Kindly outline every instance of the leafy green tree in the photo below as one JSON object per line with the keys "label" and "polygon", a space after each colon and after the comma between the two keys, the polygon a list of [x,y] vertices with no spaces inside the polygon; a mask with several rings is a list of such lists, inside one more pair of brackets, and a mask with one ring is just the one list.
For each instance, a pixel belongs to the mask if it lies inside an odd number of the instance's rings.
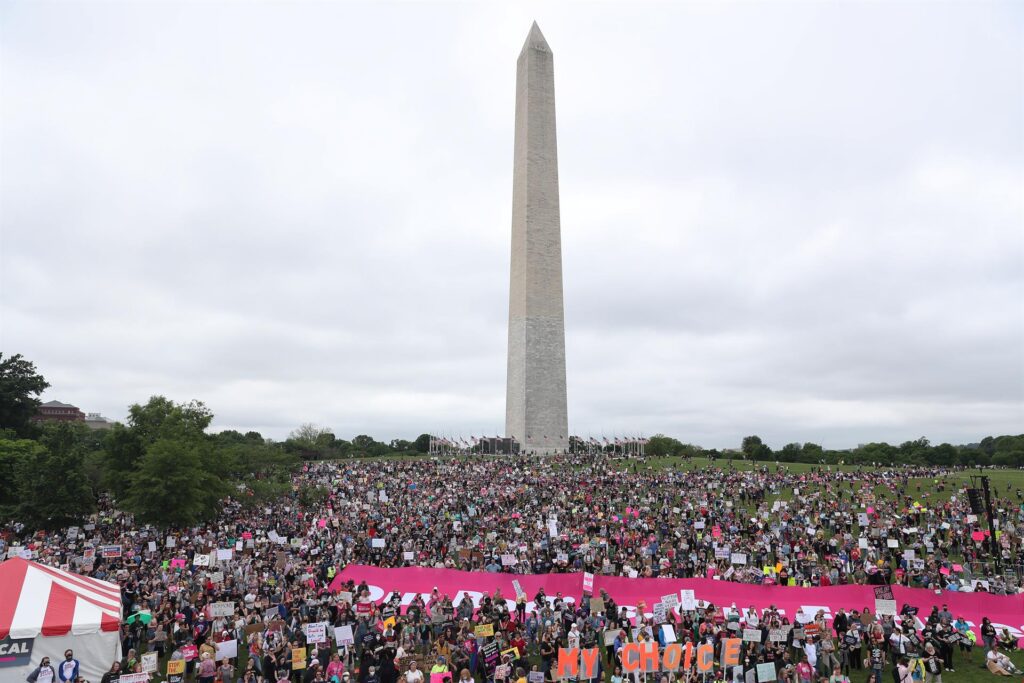
{"label": "leafy green tree", "polygon": [[45,450],[44,446],[34,440],[26,439],[0,439],[0,497],[0,520],[4,521],[13,519],[18,516],[18,509],[21,498],[18,483],[23,462],[36,462]]}
{"label": "leafy green tree", "polygon": [[412,450],[412,442],[402,439],[393,439],[389,444],[389,448],[393,451],[400,453],[403,453]]}
{"label": "leafy green tree", "polygon": [[773,455],[773,451],[768,445],[761,443],[756,446],[751,455],[751,458],[755,461],[768,461],[772,459]]}
{"label": "leafy green tree", "polygon": [[133,429],[117,424],[108,431],[105,444],[101,479],[102,487],[111,493],[115,500],[121,500],[128,492],[130,484],[130,476],[134,471],[145,453],[145,448],[142,440]]}
{"label": "leafy green tree", "polygon": [[413,443],[414,450],[419,453],[429,453],[429,444],[431,437],[431,435],[425,433],[418,436]]}
{"label": "leafy green tree", "polygon": [[19,499],[17,510],[18,518],[31,527],[46,529],[55,529],[68,526],[82,519],[95,510],[95,499],[84,470],[84,449],[72,440],[66,440],[61,448],[51,450],[41,445],[25,458],[18,463],[15,480]]}
{"label": "leafy green tree", "polygon": [[755,435],[743,437],[741,448],[746,458],[751,458],[758,447],[762,445],[762,441],[760,437]]}
{"label": "leafy green tree", "polygon": [[289,440],[295,442],[301,449],[311,451],[318,451],[333,444],[334,436],[328,429],[312,423],[304,423],[289,435]]}
{"label": "leafy green tree", "polygon": [[0,351],[0,429],[12,429],[18,437],[35,436],[35,430],[31,420],[36,414],[41,403],[38,397],[50,385],[36,370],[34,363],[25,359],[20,353],[6,358]]}
{"label": "leafy green tree", "polygon": [[684,447],[677,439],[661,434],[657,434],[649,438],[644,450],[645,454],[655,457],[663,457],[676,455]]}
{"label": "leafy green tree", "polygon": [[141,441],[145,445],[151,444],[160,439],[184,438],[189,439],[202,439],[212,420],[213,414],[202,402],[194,400],[187,403],[176,403],[162,396],[152,396],[145,405],[135,404],[130,407],[128,421],[130,429]]}
{"label": "leafy green tree", "polygon": [[778,460],[781,462],[793,463],[800,462],[803,455],[803,447],[798,443],[788,443],[777,454]]}
{"label": "leafy green tree", "polygon": [[129,490],[122,507],[135,515],[139,522],[165,528],[169,526],[187,526],[211,519],[217,514],[223,500],[231,491],[231,483],[219,475],[210,447],[192,440],[180,439],[160,439],[150,445],[129,479]]}
{"label": "leafy green tree", "polygon": [[819,445],[811,442],[805,442],[802,447],[802,453],[805,459],[815,463],[824,457],[823,448]]}

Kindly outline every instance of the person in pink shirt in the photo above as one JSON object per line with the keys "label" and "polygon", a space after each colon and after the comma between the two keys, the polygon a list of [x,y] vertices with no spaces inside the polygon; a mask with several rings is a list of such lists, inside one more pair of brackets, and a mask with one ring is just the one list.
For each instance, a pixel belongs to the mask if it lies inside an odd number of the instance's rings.
{"label": "person in pink shirt", "polygon": [[808,662],[806,656],[803,656],[799,664],[797,665],[796,670],[797,676],[800,683],[811,683],[814,678],[814,670]]}
{"label": "person in pink shirt", "polygon": [[344,672],[345,667],[338,654],[334,654],[331,659],[326,668],[325,674],[327,679],[330,680],[336,676],[338,681],[340,681]]}

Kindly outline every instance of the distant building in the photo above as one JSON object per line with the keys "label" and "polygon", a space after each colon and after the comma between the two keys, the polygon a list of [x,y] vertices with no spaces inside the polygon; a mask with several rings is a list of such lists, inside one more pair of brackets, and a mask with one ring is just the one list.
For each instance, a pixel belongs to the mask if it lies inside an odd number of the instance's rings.
{"label": "distant building", "polygon": [[88,413],[85,419],[85,424],[92,429],[109,429],[113,427],[115,423],[114,421],[104,417],[97,413]]}
{"label": "distant building", "polygon": [[42,404],[39,408],[35,420],[43,422],[52,421],[85,421],[86,416],[78,407],[54,400]]}

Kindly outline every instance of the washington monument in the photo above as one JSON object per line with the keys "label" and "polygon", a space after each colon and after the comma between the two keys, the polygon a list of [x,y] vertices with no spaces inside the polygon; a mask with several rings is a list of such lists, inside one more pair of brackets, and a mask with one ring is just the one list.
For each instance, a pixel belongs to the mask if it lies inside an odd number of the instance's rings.
{"label": "washington monument", "polygon": [[512,217],[511,272],[506,412],[506,435],[517,439],[523,452],[549,453],[568,449],[568,443],[563,295],[554,89],[553,54],[535,21],[518,58],[517,67]]}

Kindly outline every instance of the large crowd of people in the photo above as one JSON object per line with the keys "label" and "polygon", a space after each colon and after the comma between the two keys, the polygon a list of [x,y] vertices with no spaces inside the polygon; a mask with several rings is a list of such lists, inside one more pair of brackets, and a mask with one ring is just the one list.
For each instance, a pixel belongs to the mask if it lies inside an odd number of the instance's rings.
{"label": "large crowd of people", "polygon": [[[623,615],[609,597],[603,611],[592,612],[588,601],[564,602],[557,596],[534,595],[536,610],[527,613],[521,600],[486,595],[477,610],[442,594],[421,595],[403,610],[391,602],[369,603],[365,587],[351,585],[341,594],[328,589],[337,572],[351,563],[387,567],[415,566],[529,574],[578,572],[637,577],[700,577],[795,587],[886,583],[950,591],[1019,592],[1024,507],[1020,490],[993,491],[997,538],[989,538],[988,520],[972,511],[961,480],[945,469],[931,467],[793,472],[771,465],[744,471],[726,463],[702,469],[648,468],[643,461],[612,462],[588,456],[461,458],[308,463],[293,478],[294,495],[257,509],[227,500],[218,519],[199,527],[166,531],[136,525],[131,517],[109,507],[82,526],[47,535],[11,522],[0,530],[0,550],[120,584],[125,615],[145,615],[121,626],[124,657],[100,683],[114,683],[123,671],[142,671],[141,654],[156,651],[161,661],[187,659],[185,678],[206,683],[273,683],[284,681],[355,683],[423,683],[431,674],[446,673],[462,681],[550,682],[559,646],[603,647],[600,679],[623,683],[621,652],[625,642],[665,640],[664,624]],[[844,683],[852,674],[879,683],[892,671],[894,683],[941,682],[942,672],[973,664],[1006,675],[1017,671],[1004,653],[1017,639],[981,625],[980,637],[948,611],[916,616],[912,605],[895,618],[838,612],[825,624],[820,615],[807,615],[801,624],[769,611],[742,610],[732,617],[713,607],[667,616],[678,642],[720,644],[739,629],[761,629],[760,642],[744,642],[740,667],[716,667],[711,676],[759,683],[757,664],[772,663],[784,683]],[[351,625],[351,645],[307,642],[306,624]],[[750,561],[738,569],[714,550],[717,543],[745,553]],[[238,656],[217,660],[218,642],[237,640]],[[656,674],[670,681],[709,676],[693,670]],[[232,615],[213,616],[210,604],[233,602]],[[492,623],[493,636],[477,636],[477,625]],[[306,488],[324,491],[322,496],[301,496]],[[784,640],[768,638],[784,628]]]}

